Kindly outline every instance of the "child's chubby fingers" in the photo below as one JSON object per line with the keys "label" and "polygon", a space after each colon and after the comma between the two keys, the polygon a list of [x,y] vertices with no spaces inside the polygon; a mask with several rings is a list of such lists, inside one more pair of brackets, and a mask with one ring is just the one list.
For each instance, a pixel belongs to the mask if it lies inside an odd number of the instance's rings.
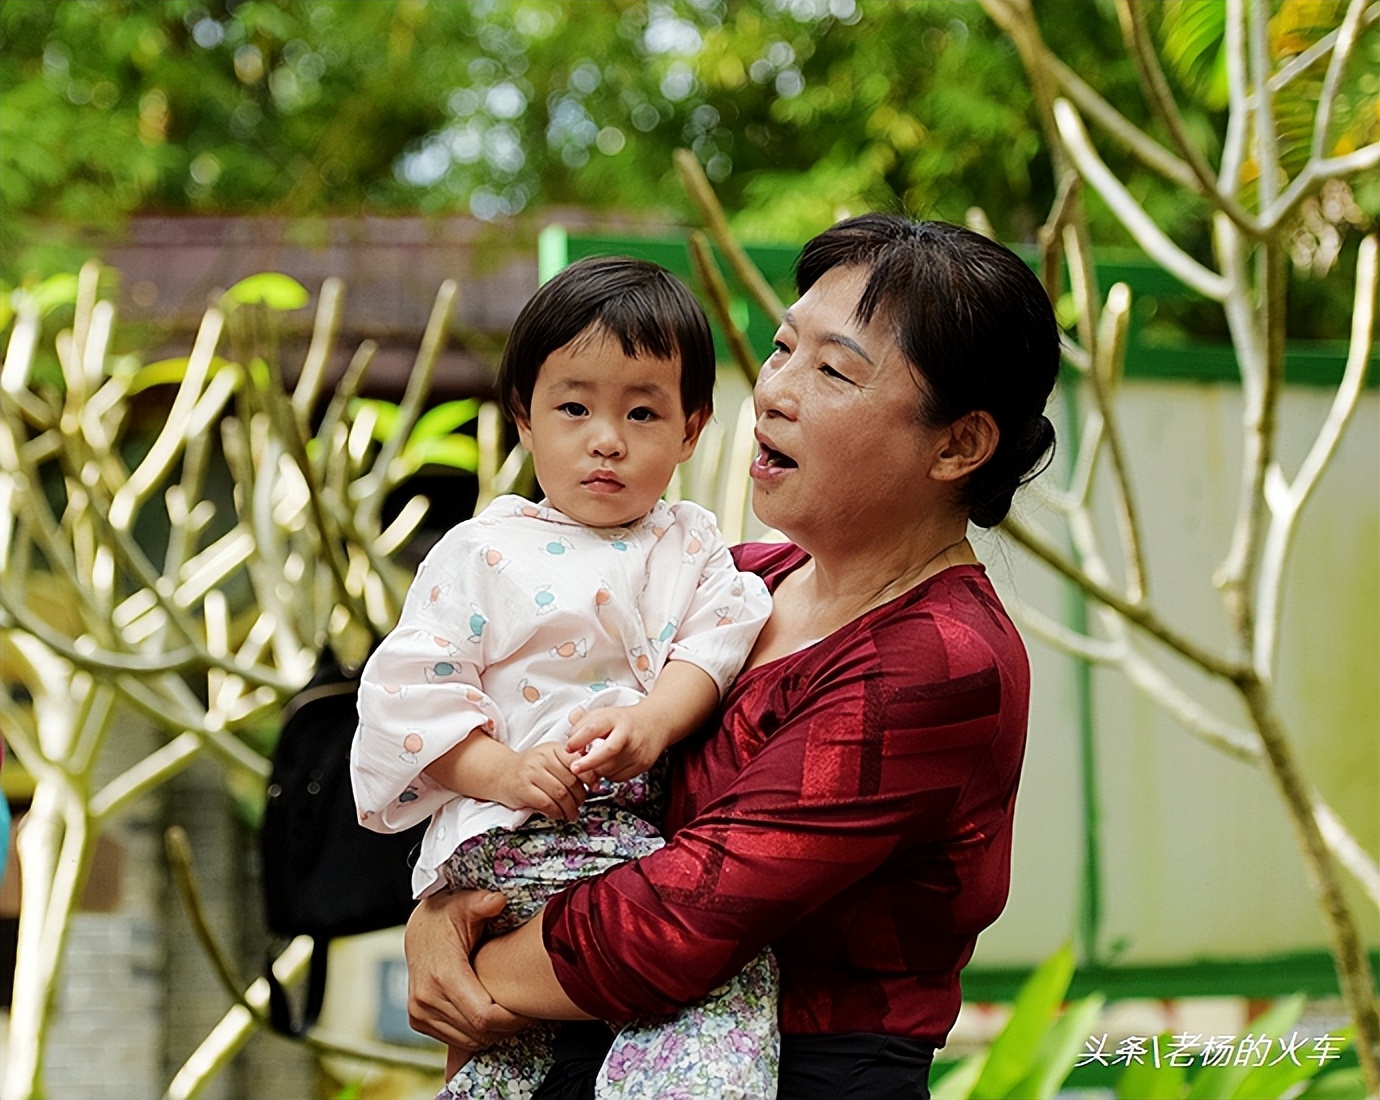
{"label": "child's chubby fingers", "polygon": [[587,782],[595,782],[601,778],[609,778],[605,770],[617,757],[617,750],[604,736],[592,740],[571,765],[572,770],[576,776]]}
{"label": "child's chubby fingers", "polygon": [[526,801],[529,807],[549,818],[568,821],[575,820],[584,797],[584,787],[571,776],[574,788],[569,787],[553,777],[547,777],[532,786]]}
{"label": "child's chubby fingers", "polygon": [[573,726],[567,735],[565,747],[569,751],[578,755],[583,753],[595,741],[606,736],[613,728],[616,708],[597,708],[587,713]]}

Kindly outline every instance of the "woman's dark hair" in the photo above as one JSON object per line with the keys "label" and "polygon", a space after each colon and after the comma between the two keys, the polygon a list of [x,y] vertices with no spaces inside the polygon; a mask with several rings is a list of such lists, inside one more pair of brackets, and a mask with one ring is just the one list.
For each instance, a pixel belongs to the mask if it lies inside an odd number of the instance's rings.
{"label": "woman's dark hair", "polygon": [[701,306],[686,286],[668,271],[653,263],[625,257],[591,257],[577,261],[543,284],[518,314],[503,353],[498,380],[499,396],[505,411],[512,419],[527,419],[537,375],[548,356],[595,326],[618,338],[625,355],[680,360],[680,397],[685,415],[712,410],[715,358],[710,328]]}
{"label": "woman's dark hair", "polygon": [[885,214],[869,214],[842,221],[806,243],[796,266],[796,285],[802,295],[831,268],[851,266],[866,268],[870,274],[855,315],[865,325],[878,315],[892,325],[897,343],[923,383],[919,418],[929,426],[948,425],[975,409],[989,412],[999,428],[999,442],[991,458],[968,477],[961,499],[975,525],[992,528],[1007,516],[1015,489],[1043,471],[1053,453],[1055,430],[1043,411],[1058,374],[1061,339],[1049,297],[1031,269],[1007,248],[960,226]]}

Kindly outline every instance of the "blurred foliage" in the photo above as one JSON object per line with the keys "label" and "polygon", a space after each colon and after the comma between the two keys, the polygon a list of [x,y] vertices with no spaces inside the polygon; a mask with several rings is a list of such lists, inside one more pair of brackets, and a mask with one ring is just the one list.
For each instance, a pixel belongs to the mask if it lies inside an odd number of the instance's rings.
{"label": "blurred foliage", "polygon": [[[1093,1033],[1106,998],[1097,992],[1071,1002],[1066,999],[1076,966],[1073,948],[1067,943],[1037,967],[1019,990],[1007,1021],[988,1047],[937,1073],[931,1092],[935,1100],[1049,1100],[1061,1094],[1076,1068],[1100,1061],[1103,1066],[1124,1066],[1115,1079],[1116,1100],[1276,1100],[1287,1097],[1321,1100],[1330,1097],[1358,1097],[1365,1092],[1357,1070],[1327,1065],[1338,1061],[1353,1037],[1351,1027],[1309,1043],[1299,1037],[1298,1027],[1307,1003],[1302,994],[1281,999],[1250,1021],[1250,1033],[1242,1041],[1257,1040],[1256,1046],[1236,1058],[1235,1036],[1216,1038],[1230,1057],[1208,1060],[1201,1050],[1203,1036],[1163,1034],[1156,1039],[1159,1055],[1123,1042],[1114,1055],[1095,1050],[1098,1037]],[[1282,1052],[1271,1060],[1276,1042]]]}
{"label": "blurred foliage", "polygon": [[[59,244],[52,224],[105,227],[126,213],[253,213],[466,212],[487,219],[561,203],[679,215],[686,207],[670,167],[673,148],[692,147],[746,236],[795,238],[833,220],[842,209],[897,208],[954,219],[981,204],[1003,237],[1027,240],[1050,203],[1052,186],[1014,49],[973,3],[950,0],[581,0],[472,0],[466,4],[420,0],[161,0],[6,0],[0,7],[0,190],[7,275],[23,260],[43,270],[43,253]],[[1138,102],[1110,4],[1085,0],[1044,0],[1050,37],[1077,69],[1094,72],[1115,102]]]}
{"label": "blurred foliage", "polygon": [[934,1100],[1052,1100],[1072,1070],[1084,1037],[1093,1025],[1106,998],[1094,993],[1068,1005],[1064,1000],[1076,966],[1072,945],[1066,944],[1034,970],[1019,991],[1006,1024],[986,1049],[967,1056],[936,1082],[931,1091]]}
{"label": "blurred foliage", "polygon": [[[973,0],[160,0],[5,0],[0,5],[0,274],[9,280],[71,268],[87,256],[90,231],[109,232],[128,214],[470,214],[489,221],[562,203],[683,222],[689,209],[671,168],[674,148],[692,148],[744,239],[799,240],[847,212],[890,208],[957,221],[979,206],[1004,241],[1029,241],[1054,199],[1054,183],[1016,50]],[[1146,9],[1188,129],[1211,150],[1223,128],[1223,0],[1168,0]],[[1049,46],[1133,122],[1164,138],[1148,115],[1111,0],[1040,0],[1037,10]],[[1191,199],[1111,149],[1108,162],[1169,235],[1201,259],[1211,250]],[[1380,36],[1373,28],[1339,104],[1331,136],[1340,153],[1380,134]],[[1297,54],[1339,23],[1344,0],[1273,0],[1272,47],[1281,58]],[[1380,182],[1342,197],[1343,215],[1312,205],[1304,243],[1330,267],[1337,222],[1360,224],[1380,211]],[[1317,64],[1296,86],[1280,124],[1282,140],[1304,133],[1325,71]],[[1126,240],[1095,197],[1089,197],[1094,231],[1104,244]]]}

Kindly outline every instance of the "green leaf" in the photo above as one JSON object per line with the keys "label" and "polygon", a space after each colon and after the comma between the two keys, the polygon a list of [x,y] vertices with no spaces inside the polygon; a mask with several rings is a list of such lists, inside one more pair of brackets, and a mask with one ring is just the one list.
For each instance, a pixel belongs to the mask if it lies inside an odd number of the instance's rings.
{"label": "green leaf", "polygon": [[[1301,1057],[1297,1064],[1289,1057],[1273,1065],[1268,1064],[1252,1068],[1240,1082],[1232,1096],[1244,1100],[1253,1100],[1257,1098],[1276,1098],[1291,1094],[1298,1084],[1317,1077],[1324,1068],[1322,1063],[1311,1057]],[[1344,1041],[1338,1049],[1342,1049],[1354,1039],[1354,1031],[1350,1026],[1340,1030],[1336,1035]],[[1282,1034],[1282,1029],[1278,1032],[1265,1032],[1265,1034]],[[1291,1020],[1285,1026],[1290,1026],[1296,1020]]]}
{"label": "green leaf", "polygon": [[1176,0],[1160,9],[1162,14],[1165,56],[1174,69],[1208,106],[1219,109],[1226,104],[1225,61],[1226,7],[1224,0],[1191,0]]}
{"label": "green leaf", "polygon": [[[1203,1068],[1193,1079],[1189,1093],[1190,1100],[1221,1100],[1239,1095],[1238,1089],[1251,1070],[1250,1065],[1214,1065]],[[1250,1024],[1250,1033],[1272,1038],[1283,1034],[1298,1021],[1304,1006],[1304,997],[1300,994],[1280,1001]]]}
{"label": "green leaf", "polygon": [[420,440],[444,436],[473,420],[482,404],[477,398],[445,402],[429,410],[419,417],[410,438],[414,442]]}
{"label": "green leaf", "polygon": [[1105,1002],[1105,995],[1095,993],[1081,999],[1068,1007],[1043,1038],[1033,1060],[1031,1071],[1011,1090],[1011,1095],[1032,1100],[1048,1100],[1055,1095],[1072,1070]]}
{"label": "green leaf", "polygon": [[1072,945],[1066,944],[1037,967],[1018,993],[1010,1019],[989,1048],[986,1065],[972,1093],[975,1098],[1005,1097],[1012,1094],[1011,1089],[1030,1072],[1035,1054],[1066,993],[1074,971],[1075,961]]}
{"label": "green leaf", "polygon": [[60,273],[51,276],[32,286],[16,287],[11,296],[13,308],[18,311],[29,305],[36,309],[40,316],[46,316],[59,306],[75,303],[78,291],[78,277],[70,273]]}
{"label": "green leaf", "polygon": [[[142,366],[136,371],[130,384],[129,393],[134,394],[158,385],[173,384],[180,383],[185,376],[188,363],[188,357],[161,360]],[[219,357],[214,357],[209,369],[208,377],[213,376],[223,369],[241,370],[238,363]]]}
{"label": "green leaf", "polygon": [[309,293],[303,285],[288,275],[274,272],[266,272],[247,277],[233,285],[225,292],[224,299],[236,305],[260,303],[273,310],[283,312],[296,310],[305,306],[310,299]]}
{"label": "green leaf", "polygon": [[374,417],[371,435],[374,440],[380,442],[387,442],[396,434],[397,426],[400,416],[399,406],[395,403],[376,399],[358,398],[351,401],[349,407],[352,418],[357,421],[367,413]]}
{"label": "green leaf", "polygon": [[1363,1071],[1357,1067],[1330,1072],[1319,1077],[1301,1094],[1298,1100],[1354,1100],[1366,1096],[1366,1084]]}
{"label": "green leaf", "polygon": [[437,439],[426,439],[409,442],[404,449],[403,458],[410,470],[414,472],[426,465],[440,465],[473,472],[478,468],[478,445],[473,438],[462,435],[450,435]]}
{"label": "green leaf", "polygon": [[987,1056],[986,1051],[975,1053],[966,1057],[930,1087],[931,1100],[965,1100],[972,1095],[974,1086],[982,1072]]}
{"label": "green leaf", "polygon": [[1187,1092],[1186,1072],[1184,1067],[1165,1064],[1157,1066],[1150,1062],[1131,1061],[1117,1080],[1116,1095],[1120,1100],[1180,1100]]}

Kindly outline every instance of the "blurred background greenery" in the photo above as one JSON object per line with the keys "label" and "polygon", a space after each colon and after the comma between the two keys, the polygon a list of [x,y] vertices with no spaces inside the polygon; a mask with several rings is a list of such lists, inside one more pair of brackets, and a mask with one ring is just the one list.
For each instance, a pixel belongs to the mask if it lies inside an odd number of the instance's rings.
{"label": "blurred background greenery", "polygon": [[[954,0],[384,0],[4,0],[0,7],[0,273],[12,285],[26,274],[72,269],[92,231],[110,231],[131,214],[468,214],[487,221],[568,205],[684,221],[688,204],[672,173],[671,150],[689,146],[714,182],[739,234],[751,239],[800,240],[846,211],[898,208],[955,221],[980,205],[1003,240],[1029,240],[1054,199],[1051,175],[1014,47],[973,2]],[[1138,123],[1146,120],[1111,5],[1103,0],[1041,0],[1040,17],[1052,46]],[[1216,126],[1212,27],[1181,51],[1180,79],[1190,88],[1189,125],[1206,134]],[[1190,221],[1182,200],[1130,163],[1115,165],[1171,233]],[[1099,218],[1096,227],[1115,242],[1112,219]]]}

